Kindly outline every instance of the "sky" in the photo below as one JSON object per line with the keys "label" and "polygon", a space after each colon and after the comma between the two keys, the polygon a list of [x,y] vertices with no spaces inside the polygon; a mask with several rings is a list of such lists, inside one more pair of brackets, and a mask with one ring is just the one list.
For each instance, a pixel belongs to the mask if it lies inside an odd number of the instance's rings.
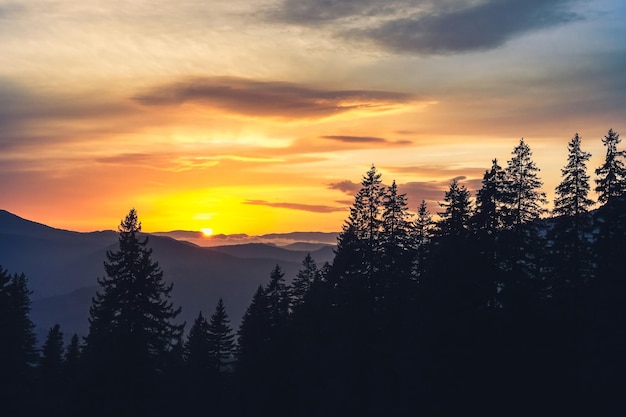
{"label": "sky", "polygon": [[567,157],[567,142],[579,132],[584,149],[594,154],[587,167],[590,175],[605,157],[601,139],[610,128],[626,135],[626,3],[620,0],[236,0],[221,2],[193,0],[0,0],[0,208],[50,226],[79,231],[114,229],[131,208],[136,208],[145,231],[210,230],[216,234],[259,234],[301,231],[340,231],[363,175],[374,163],[387,185],[396,180],[400,192],[406,193],[413,211],[424,198],[433,213],[453,177],[474,191],[494,157],[504,166],[522,137],[530,147],[550,201]]}

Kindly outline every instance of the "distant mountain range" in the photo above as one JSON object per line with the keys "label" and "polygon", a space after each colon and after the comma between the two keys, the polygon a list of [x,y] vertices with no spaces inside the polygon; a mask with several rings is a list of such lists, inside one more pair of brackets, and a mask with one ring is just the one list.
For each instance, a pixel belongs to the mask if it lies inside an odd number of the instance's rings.
{"label": "distant mountain range", "polygon": [[[282,236],[281,242],[292,241],[286,246],[281,247],[266,243],[249,243],[225,246],[204,247],[170,237],[174,232],[149,235],[149,245],[153,250],[153,258],[162,267],[166,281],[175,283],[171,298],[175,305],[183,307],[179,321],[187,321],[187,330],[200,310],[206,317],[212,314],[219,297],[223,298],[234,329],[236,329],[257,287],[268,283],[270,271],[277,263],[284,270],[286,281],[291,281],[301,267],[301,263],[308,252],[319,264],[332,261],[334,255],[333,246],[324,241],[336,242],[336,234],[319,233],[300,233],[267,236]],[[88,317],[91,300],[98,288],[96,279],[105,275],[103,265],[107,250],[117,250],[117,233],[113,231],[82,233],[57,229],[21,218],[4,210],[0,210],[0,266],[12,273],[25,273],[32,293],[32,318],[41,344],[49,328],[58,323],[68,339],[74,332],[85,337],[88,327]],[[303,238],[302,242],[296,241],[297,236]]]}

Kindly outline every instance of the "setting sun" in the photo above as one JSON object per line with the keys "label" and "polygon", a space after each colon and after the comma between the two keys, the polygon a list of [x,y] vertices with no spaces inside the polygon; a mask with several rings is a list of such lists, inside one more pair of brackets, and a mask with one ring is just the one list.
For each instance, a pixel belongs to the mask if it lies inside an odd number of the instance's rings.
{"label": "setting sun", "polygon": [[209,237],[213,235],[213,229],[211,228],[202,228],[201,231],[205,237]]}

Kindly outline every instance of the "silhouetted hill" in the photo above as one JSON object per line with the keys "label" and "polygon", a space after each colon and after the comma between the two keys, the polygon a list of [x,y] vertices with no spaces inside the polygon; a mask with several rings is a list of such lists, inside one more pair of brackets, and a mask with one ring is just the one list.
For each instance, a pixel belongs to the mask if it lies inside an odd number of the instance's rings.
{"label": "silhouetted hill", "polygon": [[[88,316],[92,298],[98,288],[96,279],[104,275],[103,265],[107,250],[117,250],[117,233],[112,231],[81,233],[57,229],[23,219],[5,211],[0,211],[0,265],[11,272],[26,273],[32,292],[32,315],[40,343],[49,328],[58,322],[67,338],[75,332],[85,336],[88,326]],[[166,281],[175,283],[172,297],[175,305],[182,306],[181,320],[188,323],[187,330],[200,309],[207,316],[211,315],[219,298],[223,298],[233,326],[237,327],[257,287],[267,283],[272,269],[277,263],[284,269],[288,282],[296,275],[307,252],[288,250],[265,244],[244,245],[209,248],[163,236],[151,235],[149,244],[153,251],[153,259],[159,263],[164,272]],[[320,263],[332,259],[332,247],[328,246],[310,253]]]}
{"label": "silhouetted hill", "polygon": [[301,262],[303,258],[303,254],[310,253],[315,260],[320,263],[333,260],[333,246],[324,246],[316,250],[307,249],[302,251],[284,248],[266,244],[256,243],[250,243],[248,244],[223,246],[213,247],[212,250],[222,253],[248,259],[263,258],[270,258],[290,262]]}

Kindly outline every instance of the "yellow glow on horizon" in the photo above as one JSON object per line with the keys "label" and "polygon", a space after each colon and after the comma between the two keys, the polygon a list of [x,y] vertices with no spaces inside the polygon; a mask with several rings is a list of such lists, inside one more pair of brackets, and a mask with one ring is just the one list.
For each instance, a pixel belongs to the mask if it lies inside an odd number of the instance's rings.
{"label": "yellow glow on horizon", "polygon": [[202,228],[201,231],[204,237],[211,237],[213,234],[213,229],[211,228]]}

